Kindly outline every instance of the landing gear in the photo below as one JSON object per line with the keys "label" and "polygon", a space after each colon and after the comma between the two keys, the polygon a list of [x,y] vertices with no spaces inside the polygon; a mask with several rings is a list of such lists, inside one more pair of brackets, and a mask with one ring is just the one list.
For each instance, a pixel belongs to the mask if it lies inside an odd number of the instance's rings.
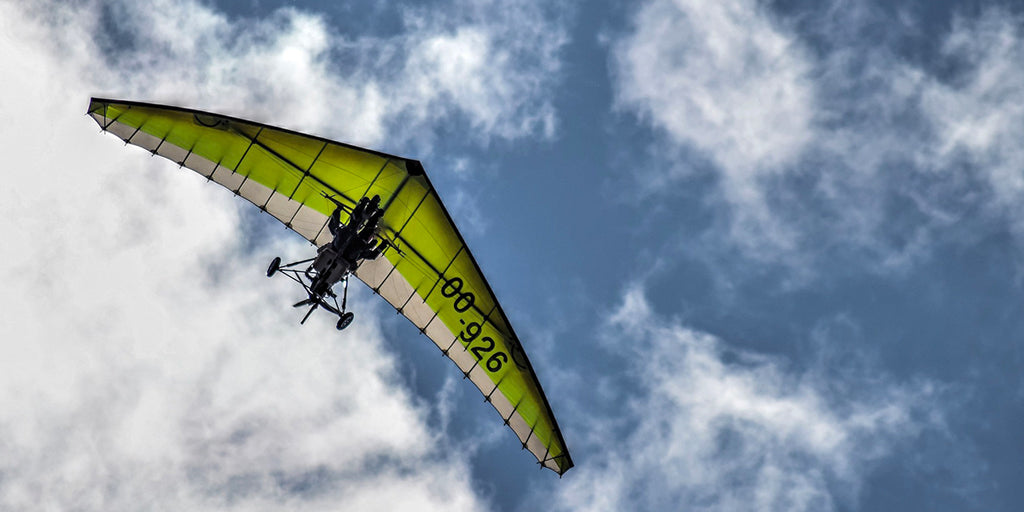
{"label": "landing gear", "polygon": [[279,270],[281,261],[281,257],[275,257],[272,261],[266,273],[267,277],[271,277]]}
{"label": "landing gear", "polygon": [[336,327],[338,331],[345,329],[352,322],[354,318],[354,314],[351,312],[346,312],[341,314],[338,322]]}
{"label": "landing gear", "polygon": [[316,309],[324,309],[338,316],[339,319],[336,326],[339,331],[344,329],[351,324],[354,318],[354,314],[346,311],[348,286],[351,274],[347,266],[336,272],[335,266],[329,268],[326,276],[333,276],[340,273],[342,277],[337,281],[344,285],[340,303],[339,298],[331,289],[331,283],[323,272],[317,272],[314,264],[310,264],[308,268],[301,268],[306,264],[316,261],[317,257],[293,263],[281,264],[281,257],[274,257],[267,271],[267,276],[271,277],[278,273],[282,274],[301,285],[307,294],[307,298],[300,301],[292,306],[298,308],[308,306],[309,308],[299,323],[303,325]]}
{"label": "landing gear", "polygon": [[[280,257],[274,258],[267,270],[266,275],[271,277],[279,273],[299,284],[306,293],[307,298],[296,303],[294,307],[309,307],[299,324],[304,323],[316,309],[324,309],[338,317],[336,327],[340,332],[352,323],[354,314],[346,310],[349,279],[363,260],[373,260],[380,256],[389,242],[378,233],[384,210],[380,207],[381,199],[379,194],[371,198],[363,197],[352,209],[324,192],[323,196],[337,206],[326,223],[332,237],[331,241],[320,246],[315,257],[297,262],[282,264]],[[338,283],[343,284],[343,292],[340,298],[331,290]],[[342,224],[341,217],[345,211],[350,212],[348,222]]]}

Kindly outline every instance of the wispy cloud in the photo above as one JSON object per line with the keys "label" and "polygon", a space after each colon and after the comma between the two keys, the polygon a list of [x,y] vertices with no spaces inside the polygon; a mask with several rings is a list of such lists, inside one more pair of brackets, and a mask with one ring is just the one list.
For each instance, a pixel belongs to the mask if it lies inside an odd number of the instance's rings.
{"label": "wispy cloud", "polygon": [[[433,131],[456,118],[474,128],[480,140],[552,134],[554,119],[545,94],[550,81],[519,78],[521,64],[556,72],[560,32],[527,3],[494,7],[551,35],[507,44],[517,27],[489,22],[483,8],[463,14],[458,23],[410,17],[408,33],[377,40],[336,37],[318,15],[285,8],[264,19],[233,20],[200,2],[162,0],[144,5],[132,2],[0,2],[0,61],[11,74],[0,86],[0,110],[7,118],[0,132],[6,156],[3,172],[7,200],[0,201],[2,278],[0,341],[0,508],[125,510],[480,509],[483,502],[471,485],[467,457],[428,422],[432,412],[405,388],[372,314],[365,314],[342,335],[316,317],[299,329],[292,311],[280,309],[294,300],[294,289],[260,277],[271,253],[295,254],[302,244],[271,237],[257,252],[241,251],[247,224],[229,193],[100,133],[84,113],[90,93],[99,93],[221,110],[370,144],[397,133],[408,141],[429,141]],[[330,58],[347,45],[384,46],[398,70],[387,75],[373,63],[341,69]],[[540,47],[536,63],[528,54]],[[473,94],[457,94],[465,84]],[[457,76],[467,83],[444,82]]]}
{"label": "wispy cloud", "polygon": [[424,10],[404,10],[404,31],[389,37],[339,34],[330,29],[322,15],[294,9],[281,9],[264,18],[233,20],[201,3],[181,0],[161,0],[155,3],[104,2],[83,36],[98,36],[109,61],[98,71],[111,76],[101,83],[119,93],[246,114],[309,130],[322,130],[345,140],[393,150],[411,142],[419,152],[428,152],[436,130],[460,122],[482,144],[493,138],[513,139],[526,136],[553,137],[556,121],[548,95],[558,80],[560,65],[558,53],[567,37],[559,21],[533,2],[455,3],[442,10],[460,15],[447,16]]}
{"label": "wispy cloud", "polygon": [[[717,202],[719,238],[743,250],[749,259],[800,267],[847,253],[880,269],[901,270],[928,254],[936,239],[962,238],[964,222],[984,231],[991,221],[1018,226],[1024,160],[1017,144],[1024,116],[1018,107],[1024,79],[1018,65],[1024,42],[1018,18],[995,7],[974,18],[956,17],[951,31],[937,36],[920,33],[910,15],[891,17],[862,2],[829,4],[799,20],[786,19],[759,2],[737,0],[709,6],[685,1],[651,0],[636,12],[631,30],[612,46],[619,106],[636,113],[662,135],[655,153],[671,156],[653,179],[685,179],[697,161],[691,156],[694,150],[712,163],[722,201]],[[895,38],[862,37],[869,26],[922,39],[915,42],[941,48],[933,61],[904,57]]]}
{"label": "wispy cloud", "polygon": [[[558,492],[560,507],[566,510],[839,510],[854,504],[875,463],[913,441],[924,430],[943,431],[938,389],[928,382],[894,383],[848,358],[829,362],[827,356],[808,370],[796,370],[784,360],[735,349],[711,335],[694,330],[653,312],[641,287],[632,287],[609,320],[606,348],[632,360],[629,386],[620,381],[618,393],[621,410],[592,429],[591,455],[580,463],[579,472]],[[827,328],[817,335],[828,336]]]}
{"label": "wispy cloud", "polygon": [[[776,22],[757,2],[745,0],[714,2],[655,0],[642,5],[633,19],[631,32],[612,47],[619,108],[632,109],[665,133],[670,143],[687,145],[707,156],[719,166],[725,200],[736,207],[737,218],[733,226],[739,237],[764,236],[776,245],[791,246],[790,233],[772,217],[762,180],[795,161],[811,139],[815,100],[811,76],[812,66],[801,43]],[[686,174],[682,166],[668,166],[672,175]]]}
{"label": "wispy cloud", "polygon": [[448,113],[453,111],[465,116],[478,137],[516,138],[532,134],[553,138],[557,125],[556,115],[549,98],[552,87],[559,82],[561,70],[560,51],[568,41],[564,8],[526,0],[476,2],[464,0],[455,0],[451,9],[444,12],[412,9],[406,13],[407,23],[415,29],[405,40],[408,56],[402,73],[407,82],[392,95],[402,106],[403,113],[420,123],[440,123],[454,121]]}
{"label": "wispy cloud", "polygon": [[986,179],[998,207],[1008,209],[1018,233],[1024,233],[1024,226],[1020,222],[1024,192],[1024,148],[1020,143],[1024,134],[1024,71],[1019,64],[1024,58],[1024,31],[1021,19],[998,9],[989,9],[977,18],[956,18],[951,32],[942,46],[942,56],[966,68],[947,80],[932,79],[922,91],[922,111],[933,127],[937,143],[930,152],[925,153],[929,167],[944,170],[964,162]]}

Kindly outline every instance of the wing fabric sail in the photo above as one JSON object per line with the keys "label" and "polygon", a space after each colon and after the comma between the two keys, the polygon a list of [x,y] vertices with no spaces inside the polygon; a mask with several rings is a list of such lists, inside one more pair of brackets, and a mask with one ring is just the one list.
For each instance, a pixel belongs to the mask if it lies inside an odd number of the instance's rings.
{"label": "wing fabric sail", "polygon": [[561,475],[574,465],[550,407],[525,352],[472,255],[418,161],[390,155],[279,128],[212,113],[144,103],[93,98],[88,113],[104,131],[190,169],[250,201],[318,247],[332,240],[326,223],[335,206],[324,194],[351,208],[364,196],[380,195],[385,212],[381,222],[383,237],[392,242],[381,258],[363,262],[354,274],[407,318],[443,352],[482,393],[539,463]]}

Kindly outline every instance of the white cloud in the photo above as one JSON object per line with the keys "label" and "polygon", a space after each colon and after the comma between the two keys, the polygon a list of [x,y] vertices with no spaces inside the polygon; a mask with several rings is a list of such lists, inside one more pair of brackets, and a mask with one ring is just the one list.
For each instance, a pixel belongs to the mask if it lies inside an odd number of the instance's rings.
{"label": "white cloud", "polygon": [[809,139],[814,105],[814,91],[809,75],[812,70],[800,42],[780,28],[755,1],[732,0],[710,4],[691,0],[655,0],[641,7],[634,21],[636,30],[615,47],[615,56],[621,90],[619,101],[639,110],[656,124],[665,128],[676,140],[689,142],[709,153],[729,171],[752,173],[767,171],[796,157]]}
{"label": "white cloud", "polygon": [[632,22],[634,30],[613,46],[613,61],[618,90],[617,100],[621,108],[633,109],[657,127],[665,131],[673,143],[691,146],[703,152],[719,166],[726,200],[737,207],[738,217],[732,227],[746,236],[765,235],[775,244],[791,245],[785,226],[774,225],[769,233],[761,230],[774,223],[761,180],[797,159],[813,135],[815,92],[810,75],[813,69],[799,41],[769,16],[767,11],[751,0],[732,0],[710,3],[693,0],[653,0],[642,5]]}
{"label": "white cloud", "polygon": [[[1024,73],[1019,64],[1024,58],[1024,34],[1020,19],[999,10],[991,9],[974,19],[956,18],[952,31],[944,42],[942,54],[949,60],[964,63],[968,69],[950,82],[931,79],[922,91],[922,111],[934,128],[937,144],[926,156],[931,167],[942,170],[962,159],[986,179],[997,202],[1019,219],[1022,212],[1021,201],[1024,196],[1024,149],[1020,142],[1024,137]],[[1015,222],[1018,232],[1024,234],[1024,225],[1019,220]]]}
{"label": "white cloud", "polygon": [[420,123],[448,118],[445,112],[456,111],[467,117],[477,137],[491,135],[506,138],[515,138],[534,133],[553,138],[557,124],[553,107],[543,95],[558,79],[561,71],[558,53],[568,40],[565,30],[560,28],[559,9],[524,0],[479,2],[456,0],[454,10],[460,14],[453,17],[446,13],[441,17],[436,12],[409,11],[406,22],[420,30],[407,42],[408,56],[402,75],[407,78],[392,96],[402,104],[403,114]]}
{"label": "white cloud", "polygon": [[[1024,154],[1016,142],[1024,133],[1024,110],[1019,107],[1024,89],[1024,74],[1016,66],[1024,52],[1024,39],[1018,18],[998,8],[989,8],[976,17],[953,16],[953,30],[940,36],[935,61],[927,65],[908,60],[889,47],[843,44],[819,65],[823,70],[820,88],[830,90],[829,116],[837,122],[817,129],[817,155],[832,165],[820,171],[820,182],[815,192],[831,204],[840,232],[887,268],[902,269],[922,257],[926,258],[937,240],[955,240],[961,236],[970,245],[978,234],[1012,227],[1021,239],[1020,200],[1024,195]],[[879,14],[863,6],[865,22],[878,22]]]}
{"label": "white cloud", "polygon": [[924,37],[909,14],[891,18],[864,3],[836,3],[804,16],[816,46],[812,52],[792,27],[757,2],[736,0],[707,6],[688,1],[651,0],[637,10],[632,30],[612,45],[618,103],[646,120],[666,137],[655,152],[667,156],[669,171],[657,170],[653,179],[680,178],[680,169],[693,163],[692,157],[679,157],[680,149],[697,148],[712,162],[722,197],[719,222],[713,226],[751,259],[789,265],[802,272],[817,259],[831,260],[837,252],[854,255],[879,269],[901,270],[928,254],[936,239],[963,236],[953,228],[966,222],[980,225],[993,219],[1012,224],[1022,236],[1019,203],[1024,190],[1024,153],[1017,142],[1022,134],[1024,75],[1018,66],[1024,47],[1019,18],[993,7],[974,18],[957,17],[950,33],[940,36],[938,62],[909,61],[885,40],[864,40],[865,26],[887,26],[910,37]]}
{"label": "white cloud", "polygon": [[123,33],[112,33],[114,81],[105,82],[119,94],[236,113],[318,132],[352,142],[396,151],[413,142],[423,158],[430,149],[434,130],[461,120],[467,123],[477,141],[485,143],[494,137],[510,139],[534,135],[552,137],[556,119],[547,95],[558,79],[558,52],[566,40],[564,29],[531,2],[473,3],[471,8],[456,0],[444,9],[461,13],[453,20],[436,13],[409,12],[405,15],[407,31],[388,37],[352,36],[334,33],[321,16],[294,9],[282,9],[263,19],[236,21],[195,1],[161,0],[143,5],[135,2],[108,1],[111,17]]}
{"label": "white cloud", "polygon": [[837,510],[856,502],[860,487],[869,476],[872,464],[893,452],[900,443],[912,441],[924,428],[942,428],[941,417],[934,416],[935,391],[929,383],[892,384],[876,376],[855,376],[849,359],[843,360],[840,372],[826,365],[803,372],[794,371],[781,359],[731,349],[720,340],[658,316],[651,309],[641,289],[634,286],[611,318],[606,347],[635,361],[632,374],[638,390],[624,393],[621,412],[593,430],[603,433],[591,457],[581,462],[578,472],[559,493],[560,507],[567,510]]}
{"label": "white cloud", "polygon": [[[502,76],[518,70],[518,62],[483,67],[479,61],[530,52],[528,42],[509,50],[480,19],[430,37],[433,24],[382,42],[406,53],[405,62],[448,62],[436,52],[467,51],[454,67],[476,80],[467,96],[454,99],[464,84],[422,88],[420,77],[375,80],[375,68],[335,69],[329,55],[340,43],[319,16],[285,9],[264,20],[234,21],[198,2],[164,0],[143,5],[132,2],[29,3],[0,1],[0,61],[8,74],[0,87],[6,199],[0,202],[2,277],[0,339],[0,508],[55,510],[367,509],[472,510],[484,507],[471,485],[467,457],[426,421],[431,412],[400,383],[394,357],[385,350],[371,301],[356,300],[364,313],[341,335],[322,314],[299,328],[290,284],[261,277],[272,254],[295,255],[309,248],[294,240],[267,239],[253,252],[242,252],[245,204],[194,175],[103,135],[84,112],[92,92],[221,110],[366,142],[381,142],[411,109],[434,105],[437,119],[423,115],[404,127],[408,137],[425,137],[449,116],[463,115],[483,139],[551,132],[531,116],[547,116],[544,83]],[[497,105],[481,89],[498,82],[506,83],[499,96],[516,100]],[[104,9],[116,19],[116,31],[104,21]],[[110,42],[132,44],[110,52]]]}

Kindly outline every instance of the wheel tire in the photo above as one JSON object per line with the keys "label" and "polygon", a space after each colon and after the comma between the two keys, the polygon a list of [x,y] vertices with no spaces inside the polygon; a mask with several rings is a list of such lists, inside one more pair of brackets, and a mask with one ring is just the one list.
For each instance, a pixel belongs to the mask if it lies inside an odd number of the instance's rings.
{"label": "wheel tire", "polygon": [[280,266],[281,261],[281,257],[275,257],[272,261],[266,273],[267,277],[272,277],[278,270]]}
{"label": "wheel tire", "polygon": [[354,318],[354,314],[350,312],[346,312],[341,315],[337,324],[337,328],[339,331],[345,329],[349,325],[350,325]]}

